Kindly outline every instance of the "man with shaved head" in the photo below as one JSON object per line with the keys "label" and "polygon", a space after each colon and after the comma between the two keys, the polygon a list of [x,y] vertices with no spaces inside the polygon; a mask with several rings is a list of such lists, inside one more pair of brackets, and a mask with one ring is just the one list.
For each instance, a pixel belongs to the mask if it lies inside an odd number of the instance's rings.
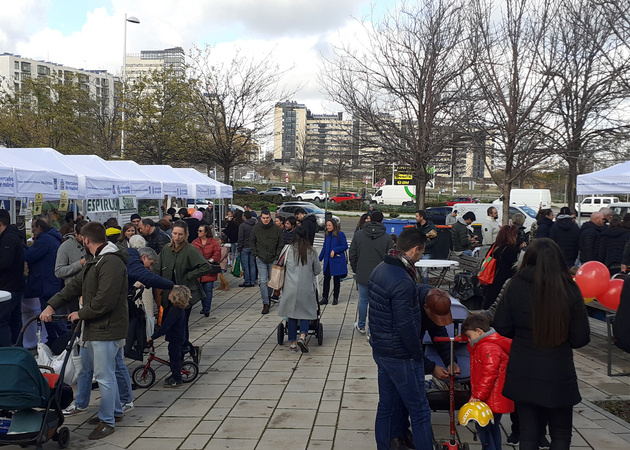
{"label": "man with shaved head", "polygon": [[601,212],[593,212],[589,220],[582,225],[579,238],[579,258],[581,263],[583,264],[589,261],[597,260],[598,255],[599,241],[600,234],[603,229],[604,221],[604,214]]}

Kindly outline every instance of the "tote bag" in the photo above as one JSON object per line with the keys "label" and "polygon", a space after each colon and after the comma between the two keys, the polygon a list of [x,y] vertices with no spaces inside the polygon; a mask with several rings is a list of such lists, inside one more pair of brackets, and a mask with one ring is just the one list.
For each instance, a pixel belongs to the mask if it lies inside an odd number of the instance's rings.
{"label": "tote bag", "polygon": [[287,244],[282,251],[279,259],[277,263],[273,265],[270,274],[268,283],[268,287],[275,290],[281,290],[284,284],[285,270],[285,260],[286,252],[289,246]]}
{"label": "tote bag", "polygon": [[240,277],[241,275],[241,268],[240,257],[237,257],[234,264],[232,272],[232,275],[235,277]]}
{"label": "tote bag", "polygon": [[478,275],[478,280],[481,285],[489,285],[493,283],[496,271],[497,260],[492,255],[495,247],[494,244],[488,253],[486,258],[483,262],[480,271]]}

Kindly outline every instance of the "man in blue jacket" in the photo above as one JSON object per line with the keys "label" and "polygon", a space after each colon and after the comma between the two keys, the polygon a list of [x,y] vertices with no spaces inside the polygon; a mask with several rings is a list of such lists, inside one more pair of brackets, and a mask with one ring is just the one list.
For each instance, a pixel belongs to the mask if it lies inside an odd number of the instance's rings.
{"label": "man in blue jacket", "polygon": [[403,230],[398,239],[396,250],[390,250],[381,264],[376,267],[369,278],[370,340],[373,350],[373,357],[378,367],[379,400],[375,428],[375,434],[378,450],[390,449],[391,439],[397,436],[391,436],[391,423],[402,423],[402,405],[406,407],[410,415],[415,447],[419,449],[432,449],[431,414],[424,387],[424,369],[422,343],[422,321],[420,300],[416,293],[416,272],[414,264],[421,259],[427,240],[423,232],[414,228]]}

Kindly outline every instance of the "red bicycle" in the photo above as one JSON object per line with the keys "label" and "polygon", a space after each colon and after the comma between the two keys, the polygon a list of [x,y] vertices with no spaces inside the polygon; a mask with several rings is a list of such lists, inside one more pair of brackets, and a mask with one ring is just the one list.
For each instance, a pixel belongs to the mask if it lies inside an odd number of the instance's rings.
{"label": "red bicycle", "polygon": [[[156,361],[163,365],[170,366],[170,362],[155,355],[155,350],[154,346],[151,346],[151,350],[146,365],[140,366],[135,369],[132,374],[133,381],[139,388],[149,388],[156,382],[156,374],[154,369],[150,367],[152,362]],[[194,361],[183,361],[181,370],[183,383],[189,383],[195,380],[199,372],[199,367]]]}

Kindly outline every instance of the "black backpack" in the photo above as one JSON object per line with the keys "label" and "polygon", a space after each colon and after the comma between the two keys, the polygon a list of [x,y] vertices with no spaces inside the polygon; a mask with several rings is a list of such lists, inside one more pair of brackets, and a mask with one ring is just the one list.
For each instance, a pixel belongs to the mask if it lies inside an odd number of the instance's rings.
{"label": "black backpack", "polygon": [[465,306],[469,309],[478,309],[483,300],[483,294],[477,278],[477,275],[471,272],[461,272],[455,275],[453,288],[448,292],[451,296],[457,299]]}

